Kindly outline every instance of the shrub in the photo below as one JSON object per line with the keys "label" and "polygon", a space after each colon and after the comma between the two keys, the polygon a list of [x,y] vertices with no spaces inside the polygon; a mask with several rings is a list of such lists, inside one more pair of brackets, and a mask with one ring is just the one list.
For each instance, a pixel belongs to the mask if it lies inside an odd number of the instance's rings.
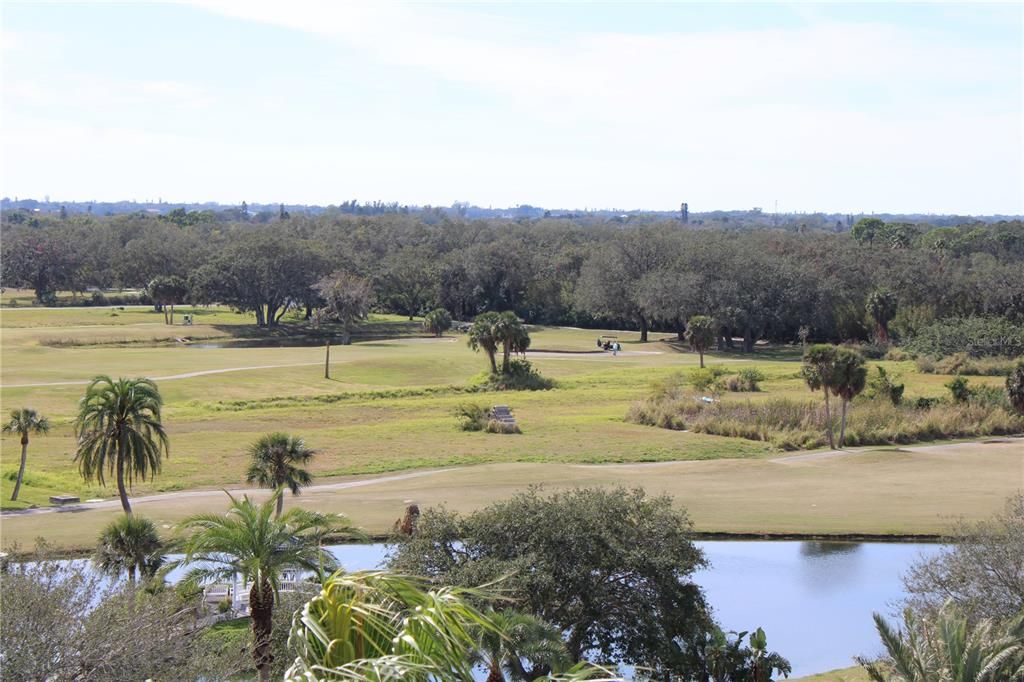
{"label": "shrub", "polygon": [[232,599],[226,597],[217,603],[217,612],[220,614],[225,614],[231,611],[232,607]]}
{"label": "shrub", "polygon": [[711,391],[716,393],[721,387],[718,381],[727,371],[721,367],[708,367],[695,369],[690,374],[689,381],[698,391],[705,392]]}
{"label": "shrub", "polygon": [[764,374],[759,370],[755,368],[744,368],[738,373],[727,378],[725,384],[728,390],[734,392],[756,392],[760,390],[759,383],[765,379]]}
{"label": "shrub", "polygon": [[484,430],[488,433],[497,434],[521,434],[521,429],[517,424],[505,422],[495,419],[489,419],[487,422]]}
{"label": "shrub", "polygon": [[887,352],[884,359],[889,361],[900,362],[912,359],[911,355],[903,349],[892,345]]}
{"label": "shrub", "polygon": [[442,308],[438,308],[426,314],[423,321],[423,326],[424,330],[434,335],[439,337],[452,326],[452,319],[448,311]]}
{"label": "shrub", "polygon": [[465,431],[480,431],[484,429],[490,418],[490,410],[483,405],[471,403],[458,405],[455,409],[454,413],[459,422],[459,429]]}
{"label": "shrub", "polygon": [[1004,318],[967,317],[942,319],[923,327],[905,343],[905,348],[914,354],[935,357],[947,357],[961,352],[975,358],[980,357],[1005,356],[1014,357],[1024,355],[1024,325],[1016,324]]}
{"label": "shrub", "polygon": [[950,392],[954,403],[964,403],[968,402],[972,394],[972,390],[968,385],[968,381],[964,378],[960,376],[956,377],[944,385]]}
{"label": "shrub", "polygon": [[526,360],[514,359],[510,363],[508,372],[490,373],[478,375],[473,381],[473,389],[478,390],[492,390],[496,391],[515,390],[547,390],[555,387],[555,382],[548,378],[544,377]]}
{"label": "shrub", "polygon": [[91,296],[91,304],[95,306],[102,306],[107,305],[107,299],[105,295],[100,291],[94,291]]}
{"label": "shrub", "polygon": [[901,403],[905,387],[903,383],[895,383],[901,377],[896,374],[889,374],[882,366],[875,366],[876,373],[869,378],[866,395],[870,398],[876,398],[881,397],[887,399],[895,405],[899,405]]}

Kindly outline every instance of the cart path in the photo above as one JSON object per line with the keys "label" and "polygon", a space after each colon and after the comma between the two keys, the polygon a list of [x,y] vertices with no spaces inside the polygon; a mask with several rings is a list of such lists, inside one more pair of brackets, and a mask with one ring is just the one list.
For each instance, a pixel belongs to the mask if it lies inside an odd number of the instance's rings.
{"label": "cart path", "polygon": [[[868,446],[839,450],[830,450],[785,456],[769,459],[769,462],[786,464],[824,460],[844,456],[876,451],[887,446],[882,445],[878,446]],[[1014,443],[1019,442],[1024,448],[1024,442],[1021,438],[1005,437],[995,437],[977,441],[969,441],[934,445],[900,446],[896,447],[892,452],[936,452],[969,446],[979,446],[994,443]]]}
{"label": "cart path", "polygon": [[[213,369],[164,376],[148,377],[155,381],[169,381],[223,373],[245,371],[319,365],[323,365],[323,360],[314,362],[292,363],[269,365],[249,366]],[[78,385],[87,385],[92,380],[71,380],[65,381],[18,384],[10,384],[0,385],[0,389],[59,386]]]}
{"label": "cart path", "polygon": [[[270,489],[260,488],[235,488],[173,492],[130,498],[133,509],[138,505],[167,500],[221,500],[226,492],[234,496],[255,493],[270,493]],[[313,485],[304,487],[303,492],[311,492],[341,490],[422,477],[452,471],[451,468],[418,471],[351,481]],[[107,500],[72,504],[59,507],[49,507],[3,512],[1,516],[5,517],[22,516],[32,516],[44,514],[74,512],[108,509],[118,509],[122,506],[118,497]]]}

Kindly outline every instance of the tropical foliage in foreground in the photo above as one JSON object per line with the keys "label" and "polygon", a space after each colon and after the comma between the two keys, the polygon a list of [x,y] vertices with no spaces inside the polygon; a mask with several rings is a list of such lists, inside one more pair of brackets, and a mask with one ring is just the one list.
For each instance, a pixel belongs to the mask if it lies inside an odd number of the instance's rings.
{"label": "tropical foliage in foreground", "polygon": [[921,619],[908,609],[904,612],[902,628],[894,628],[879,614],[874,614],[876,627],[888,656],[876,662],[861,661],[871,679],[877,682],[1008,682],[1024,679],[1024,612],[1003,626],[988,618],[971,623],[950,600],[932,619]]}
{"label": "tropical foliage in foreground", "polygon": [[[289,643],[297,658],[285,678],[297,682],[339,680],[438,681],[471,682],[477,657],[471,653],[478,649],[481,638],[502,641],[512,633],[503,633],[493,614],[482,613],[471,602],[488,597],[479,591],[463,588],[430,588],[424,580],[377,571],[336,573],[325,580],[322,590],[295,617]],[[588,679],[596,677],[600,671],[582,664],[566,674],[547,679]]]}
{"label": "tropical foliage in foreground", "polygon": [[286,570],[310,571],[320,576],[336,568],[335,559],[322,547],[328,535],[362,536],[340,517],[294,508],[278,516],[275,509],[283,492],[280,488],[264,503],[256,503],[246,496],[239,500],[229,495],[230,505],[227,514],[202,514],[189,517],[179,524],[178,529],[183,535],[179,548],[185,556],[168,566],[189,566],[184,581],[185,585],[199,585],[214,581],[232,581],[239,574],[244,584],[252,583],[249,595],[253,635],[252,656],[261,681],[269,679],[274,657],[271,645],[273,610],[281,589]]}

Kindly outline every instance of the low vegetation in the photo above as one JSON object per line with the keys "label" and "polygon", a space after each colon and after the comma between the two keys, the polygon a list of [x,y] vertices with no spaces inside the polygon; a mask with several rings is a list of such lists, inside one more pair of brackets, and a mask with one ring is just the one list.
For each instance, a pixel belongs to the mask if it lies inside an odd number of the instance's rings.
{"label": "low vegetation", "polygon": [[918,371],[931,374],[990,376],[1006,376],[1010,374],[1018,361],[1009,357],[988,357],[976,358],[962,352],[944,358],[936,359],[926,356],[921,356],[916,359],[916,364]]}
{"label": "low vegetation", "polygon": [[1006,318],[988,317],[957,317],[938,320],[917,330],[915,334],[904,342],[904,349],[919,356],[934,358],[945,358],[962,353],[972,358],[1017,357],[1024,355],[1024,325]]}
{"label": "low vegetation", "polygon": [[[700,395],[680,386],[662,388],[630,408],[626,420],[639,424],[768,442],[784,450],[811,449],[828,445],[827,428],[836,426],[836,415],[827,416],[823,405],[812,401],[787,398],[770,398],[758,401],[723,400],[708,403]],[[909,404],[894,405],[889,399],[863,399],[855,401],[846,429],[845,443],[852,446],[867,445],[900,444],[949,438],[1015,434],[1024,432],[1024,417],[1012,414],[1000,400],[993,401],[981,397],[962,403],[935,401],[922,408]]]}

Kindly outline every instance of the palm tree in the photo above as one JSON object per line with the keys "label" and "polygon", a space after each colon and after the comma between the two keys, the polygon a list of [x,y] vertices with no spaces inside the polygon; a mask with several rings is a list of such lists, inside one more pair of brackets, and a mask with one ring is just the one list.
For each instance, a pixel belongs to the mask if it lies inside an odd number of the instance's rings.
{"label": "palm tree", "polygon": [[12,409],[10,421],[3,425],[2,432],[20,435],[21,451],[20,465],[11,499],[13,501],[17,500],[25,472],[27,459],[27,450],[30,434],[46,435],[49,431],[50,427],[48,419],[38,414],[35,410],[28,408]]}
{"label": "palm tree", "polygon": [[487,354],[491,367],[492,374],[497,374],[496,354],[499,341],[495,333],[495,327],[499,319],[499,314],[492,312],[487,312],[479,315],[475,318],[468,334],[468,346],[475,351],[483,350]]}
{"label": "palm tree", "polygon": [[876,336],[880,342],[885,343],[889,341],[889,334],[888,325],[895,315],[898,307],[898,299],[895,293],[885,287],[871,291],[866,300],[866,309],[876,324]]}
{"label": "palm tree", "polygon": [[836,347],[829,344],[814,344],[805,350],[803,357],[803,364],[800,372],[811,391],[824,390],[826,431],[830,448],[835,448],[829,399],[831,388],[834,382]]}
{"label": "palm tree", "polygon": [[[263,487],[273,488],[286,487],[295,495],[299,494],[300,488],[310,484],[312,479],[310,473],[299,466],[309,463],[316,451],[307,448],[303,439],[283,433],[278,432],[263,436],[249,447],[251,461],[246,474],[246,481],[251,484],[255,483]],[[283,494],[277,497],[276,515],[280,517],[283,507]]]}
{"label": "palm tree", "polygon": [[154,523],[145,517],[133,515],[127,515],[114,520],[104,528],[99,537],[98,545],[93,557],[94,562],[106,573],[116,575],[126,571],[129,581],[134,583],[137,577],[152,577],[164,561],[163,546]]}
{"label": "palm tree", "polygon": [[429,312],[424,316],[423,325],[424,329],[437,337],[441,337],[445,331],[451,328],[452,322],[451,316],[447,310],[443,308],[439,308]]}
{"label": "palm tree", "polygon": [[506,678],[519,682],[527,682],[541,678],[551,672],[558,672],[570,665],[571,661],[558,629],[532,616],[514,611],[501,611],[487,614],[492,627],[478,628],[475,650],[475,661],[485,666],[489,672],[486,682],[505,682]]}
{"label": "palm tree", "polygon": [[488,618],[470,603],[471,599],[485,597],[478,591],[455,587],[429,588],[424,580],[377,571],[364,571],[353,573],[336,572],[324,582],[321,592],[295,616],[289,641],[298,656],[285,678],[289,680],[321,679],[354,680],[472,680],[473,659],[467,654],[477,645],[476,632],[496,630]]}
{"label": "palm tree", "polygon": [[1007,394],[1011,404],[1018,413],[1024,414],[1024,360],[1020,360],[1013,369],[1006,379],[1005,385]]}
{"label": "palm tree", "polygon": [[100,485],[105,485],[105,470],[116,474],[118,491],[125,514],[132,514],[124,482],[131,486],[136,477],[144,481],[160,472],[162,457],[169,455],[169,442],[161,421],[162,398],[155,383],[147,378],[113,380],[108,376],[98,376],[89,384],[81,401],[75,425],[79,443],[75,457],[84,479],[95,478]]}
{"label": "palm tree", "polygon": [[703,315],[695,315],[689,319],[684,335],[684,337],[693,349],[699,353],[700,368],[704,368],[704,354],[712,345],[715,341],[716,331],[713,319],[711,317]]}
{"label": "palm tree", "polygon": [[841,417],[841,424],[839,440],[839,449],[844,446],[847,409],[849,402],[863,391],[866,384],[867,370],[864,358],[859,352],[846,348],[837,348],[835,356],[831,392],[842,400]]}
{"label": "palm tree", "polygon": [[512,353],[525,353],[530,344],[530,337],[526,328],[513,311],[506,311],[497,316],[492,329],[492,333],[496,341],[501,344],[503,357],[502,366],[502,372],[506,374],[510,373],[510,358]]}
{"label": "palm tree", "polygon": [[858,660],[874,682],[993,682],[1024,679],[1024,613],[1002,626],[986,618],[970,625],[952,601],[948,601],[932,618],[919,619],[909,608],[903,612],[904,629],[893,628],[878,614],[873,614],[876,628],[888,654],[887,658],[877,661]]}
{"label": "palm tree", "polygon": [[284,572],[290,569],[313,571],[321,575],[335,568],[336,562],[322,546],[326,536],[341,534],[360,539],[361,534],[340,517],[296,508],[290,509],[279,517],[273,513],[283,490],[278,488],[265,503],[256,504],[246,496],[239,500],[229,495],[230,503],[227,514],[200,514],[189,517],[179,524],[181,559],[168,565],[168,569],[188,565],[192,566],[184,578],[185,584],[196,585],[219,580],[233,580],[238,573],[246,584],[252,583],[249,600],[254,640],[252,655],[261,682],[269,681],[273,655],[271,649],[272,615]]}

